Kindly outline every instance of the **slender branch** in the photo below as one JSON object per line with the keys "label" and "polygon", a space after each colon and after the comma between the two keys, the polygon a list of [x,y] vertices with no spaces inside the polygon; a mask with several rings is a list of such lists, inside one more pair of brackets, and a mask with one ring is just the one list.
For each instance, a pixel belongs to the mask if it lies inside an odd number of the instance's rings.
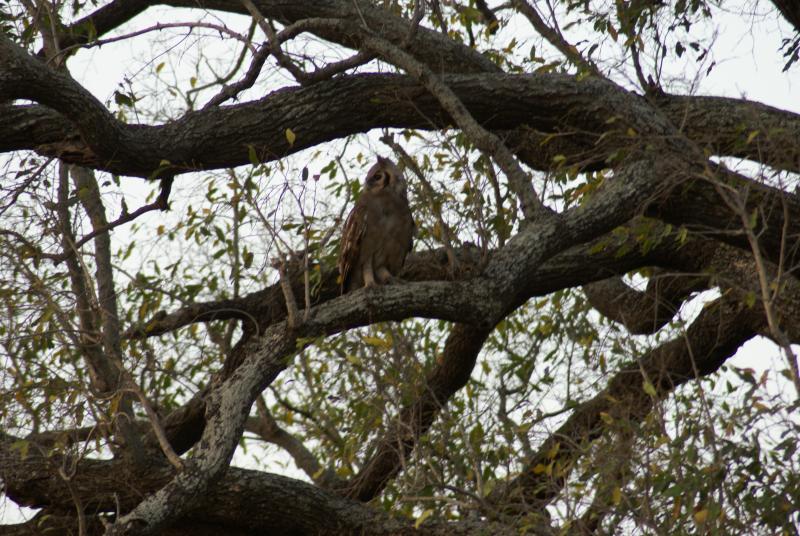
{"label": "slender branch", "polygon": [[339,73],[368,62],[375,58],[374,54],[361,51],[351,57],[341,61],[330,64],[311,73],[307,73],[291,60],[281,49],[281,43],[290,37],[297,34],[293,33],[303,27],[299,25],[287,32],[278,35],[251,0],[240,0],[267,37],[269,51],[275,58],[280,66],[287,70],[302,85],[309,85],[319,82]]}
{"label": "slender branch", "polygon": [[[138,463],[143,463],[145,456],[139,431],[134,422],[135,417],[131,398],[124,389],[129,374],[123,364],[120,333],[121,333],[116,291],[114,286],[110,236],[106,231],[94,232],[94,243],[95,277],[97,288],[97,305],[96,309],[100,324],[100,332],[103,343],[103,359],[108,362],[110,375],[105,380],[117,390],[120,396],[119,407],[124,418],[116,419],[126,438],[126,452]],[[78,195],[79,200],[90,220],[93,230],[96,231],[108,225],[102,200],[100,196],[99,186],[93,172],[84,168],[72,166],[70,170]],[[77,250],[77,246],[72,246],[68,251],[74,254]]]}
{"label": "slender branch", "polygon": [[127,383],[126,387],[134,392],[144,409],[162,452],[177,471],[183,470],[183,463],[172,447],[158,416],[145,394],[139,386],[126,371]]}
{"label": "slender branch", "polygon": [[63,467],[58,467],[58,473],[59,475],[68,489],[73,499],[78,521],[78,536],[87,536],[87,531],[86,518],[85,518],[83,502],[71,482],[73,475],[69,475],[64,471]]}
{"label": "slender branch", "polygon": [[299,312],[295,295],[290,282],[287,276],[286,269],[286,263],[284,259],[277,259],[272,261],[272,266],[279,272],[279,282],[284,298],[287,314],[286,312],[287,323],[290,329],[298,328],[302,322]]}
{"label": "slender branch", "polygon": [[558,30],[550,27],[541,17],[535,7],[530,4],[527,0],[513,0],[512,4],[516,10],[523,14],[529,21],[536,31],[549,42],[567,58],[572,63],[581,69],[599,77],[604,77],[595,64],[590,60],[585,59],[580,53],[574,45],[570,44]]}
{"label": "slender branch", "polygon": [[[760,211],[748,214],[744,198],[748,194],[738,192],[729,186],[717,181],[713,181],[720,196],[740,218],[742,227],[751,249],[758,279],[762,305],[764,309],[770,333],[785,355],[797,396],[800,400],[800,370],[797,357],[791,347],[791,342],[779,324],[773,306],[777,293],[771,296],[768,278],[768,271],[759,241],[755,231],[756,219],[763,219],[763,212]],[[782,230],[781,245],[782,252],[779,266],[783,266],[784,260],[783,250],[785,250],[786,222]],[[786,201],[783,205],[784,221],[788,222]],[[774,280],[775,286],[779,287],[779,280]]]}
{"label": "slender branch", "polygon": [[257,49],[252,44],[252,39],[255,32],[256,24],[252,22],[246,37],[247,41],[244,45],[234,64],[224,76],[220,77],[214,73],[218,79],[194,88],[190,88],[186,93],[187,96],[192,94],[201,92],[218,85],[222,85],[224,89],[226,83],[232,79],[235,74],[239,72],[247,55],[248,50],[255,56]]}
{"label": "slender branch", "polygon": [[[112,395],[120,391],[121,385],[120,369],[116,365],[115,361],[103,352],[103,337],[99,324],[103,322],[97,306],[93,301],[92,292],[87,282],[91,281],[84,267],[75,256],[67,256],[67,267],[72,291],[75,296],[75,306],[81,329],[80,347],[89,369],[92,386],[96,392],[102,396]],[[57,212],[62,248],[65,252],[74,250],[74,238],[68,202],[69,180],[69,172],[66,164],[61,163],[59,167]],[[125,451],[138,464],[144,464],[144,453],[140,447],[139,435],[132,425],[134,419],[133,410],[129,400],[123,396],[118,406],[119,411],[125,418],[113,418],[118,432],[124,440],[124,444],[128,447]]]}
{"label": "slender branch", "polygon": [[284,449],[294,460],[297,467],[304,471],[308,477],[317,484],[325,488],[334,488],[341,485],[341,481],[332,470],[323,468],[314,454],[299,440],[278,425],[268,408],[262,396],[255,399],[258,412],[258,417],[252,425],[248,422],[246,429],[255,433],[263,440],[277,445]]}
{"label": "slender branch", "polygon": [[451,329],[442,354],[437,360],[437,364],[427,377],[423,385],[417,386],[417,393],[412,402],[402,408],[397,418],[392,420],[395,424],[367,450],[373,453],[362,465],[362,470],[347,483],[342,491],[349,497],[365,502],[373,499],[402,468],[402,462],[414,448],[419,437],[428,430],[443,407],[451,397],[466,385],[469,380],[479,353],[491,330],[486,328],[480,329],[464,324],[455,324]]}
{"label": "slender branch", "polygon": [[408,72],[429,90],[472,142],[480,149],[491,155],[506,174],[510,187],[519,198],[522,212],[529,221],[550,216],[553,212],[541,202],[533,188],[531,179],[499,137],[483,128],[474,118],[454,92],[424,64],[384,39],[371,34],[364,36],[364,44],[387,60]]}
{"label": "slender branch", "polygon": [[[116,42],[122,41],[150,33],[173,28],[188,28],[190,33],[196,28],[201,28],[213,30],[218,33],[223,34],[243,43],[251,52],[255,53],[255,47],[246,36],[230,29],[223,25],[198,21],[192,21],[190,22],[158,23],[149,27],[121,35],[74,45],[72,46],[89,49],[102,46]],[[62,53],[69,52],[65,49]]]}
{"label": "slender branch", "polygon": [[204,110],[215,107],[236,96],[243,91],[252,87],[257,79],[265,63],[271,52],[268,46],[261,46],[253,56],[247,72],[244,77],[235,83],[228,86],[224,86],[220,92],[209,100],[202,108]]}
{"label": "slender branch", "polygon": [[[578,406],[564,424],[548,437],[533,456],[526,460],[522,472],[506,485],[496,488],[489,496],[489,501],[496,506],[511,511],[523,504],[525,509],[541,509],[557,496],[567,479],[574,461],[585,452],[587,444],[609,430],[616,430],[613,423],[619,420],[638,422],[649,413],[655,400],[662,399],[680,385],[696,377],[710,374],[718,370],[744,342],[755,336],[765,323],[764,315],[755,309],[746,307],[734,296],[724,296],[707,306],[689,328],[685,337],[681,336],[658,347],[628,366],[623,368],[609,381],[608,386],[594,397]],[[540,468],[557,465],[560,470],[549,473]],[[650,396],[646,381],[655,389],[656,397]]]}
{"label": "slender branch", "polygon": [[113,221],[101,224],[80,239],[75,242],[73,247],[56,256],[47,256],[57,264],[66,260],[70,257],[76,254],[79,249],[88,242],[102,235],[115,228],[130,222],[142,215],[148,212],[156,210],[167,210],[168,206],[169,189],[171,186],[171,179],[168,187],[166,182],[162,183],[162,194],[152,203],[145,205],[130,213],[124,212],[120,217]]}

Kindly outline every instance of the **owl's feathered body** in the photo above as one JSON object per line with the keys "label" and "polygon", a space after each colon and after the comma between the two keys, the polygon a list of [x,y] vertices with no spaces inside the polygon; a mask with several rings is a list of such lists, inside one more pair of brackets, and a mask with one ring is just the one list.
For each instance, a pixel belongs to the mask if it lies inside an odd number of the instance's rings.
{"label": "owl's feathered body", "polygon": [[399,169],[390,160],[379,157],[378,162],[368,172],[363,191],[345,223],[340,246],[339,269],[342,293],[351,291],[361,287],[387,283],[401,271],[406,257],[413,245],[414,223],[407,199],[405,179]]}

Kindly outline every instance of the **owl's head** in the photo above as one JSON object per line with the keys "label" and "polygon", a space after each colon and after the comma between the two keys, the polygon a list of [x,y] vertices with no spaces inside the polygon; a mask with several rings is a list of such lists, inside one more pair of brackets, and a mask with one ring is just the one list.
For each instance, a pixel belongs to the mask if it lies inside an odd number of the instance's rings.
{"label": "owl's head", "polygon": [[370,169],[367,174],[364,185],[366,190],[375,193],[387,189],[398,195],[405,197],[407,188],[406,181],[403,174],[396,164],[387,158],[378,156],[377,161]]}

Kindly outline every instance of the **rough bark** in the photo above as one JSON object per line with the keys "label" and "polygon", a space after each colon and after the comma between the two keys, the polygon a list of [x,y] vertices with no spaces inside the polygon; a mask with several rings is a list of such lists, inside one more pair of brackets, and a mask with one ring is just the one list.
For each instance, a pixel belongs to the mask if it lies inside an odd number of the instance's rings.
{"label": "rough bark", "polygon": [[[765,324],[763,312],[757,308],[748,308],[735,298],[723,297],[707,307],[688,329],[685,337],[679,337],[655,349],[634,363],[616,373],[610,380],[606,388],[591,399],[579,405],[564,424],[539,446],[535,454],[526,461],[519,475],[505,485],[495,489],[489,499],[496,509],[509,512],[542,509],[556,496],[563,486],[576,458],[584,452],[589,443],[605,432],[613,429],[613,422],[638,422],[648,414],[655,402],[686,382],[715,372],[745,342],[757,334]],[[646,390],[644,382],[648,382],[655,388],[656,396],[652,397]],[[541,469],[553,463],[553,471],[549,475]]]}
{"label": "rough bark", "polygon": [[[600,312],[638,332],[654,332],[669,320],[693,291],[715,285],[732,290],[704,310],[684,336],[661,345],[611,378],[605,391],[578,406],[563,426],[523,462],[523,473],[491,493],[497,511],[521,505],[540,510],[556,497],[583,448],[618,419],[640,420],[678,385],[716,371],[737,348],[766,325],[761,307],[746,307],[743,292],[754,290],[751,247],[729,195],[740,196],[742,213],[755,214],[753,233],[764,258],[792,272],[800,258],[800,198],[710,163],[709,156],[749,158],[778,170],[800,172],[800,115],[739,99],[658,95],[649,100],[599,77],[582,78],[563,74],[508,75],[481,53],[367,2],[343,0],[285,2],[253,0],[258,11],[296,33],[309,32],[344,47],[380,53],[385,60],[413,74],[348,75],[277,91],[255,101],[194,111],[162,125],[126,124],[76,82],[0,34],[0,152],[30,150],[71,163],[123,175],[148,178],[249,164],[253,151],[262,162],[272,161],[324,142],[382,127],[446,129],[458,124],[481,147],[501,158],[516,190],[526,189],[523,172],[510,153],[495,150],[507,147],[534,169],[614,170],[580,207],[555,215],[542,210],[484,264],[470,250],[462,250],[464,273],[453,275],[442,252],[418,255],[406,268],[408,283],[337,296],[334,273],[325,269],[322,287],[301,325],[288,325],[283,291],[277,285],[238,299],[191,305],[132,328],[125,335],[136,339],[165,333],[190,323],[226,319],[242,319],[244,334],[211,384],[163,422],[170,442],[179,454],[195,448],[179,472],[157,464],[145,472],[123,461],[73,460],[79,468],[70,480],[56,475],[42,451],[22,456],[12,437],[0,439],[0,470],[10,498],[21,504],[46,507],[50,516],[9,530],[21,535],[40,529],[39,521],[56,530],[73,530],[75,505],[90,515],[90,533],[105,531],[94,512],[120,512],[107,534],[193,533],[340,533],[411,534],[411,522],[391,518],[358,502],[378,496],[449,399],[468,382],[477,357],[494,325],[532,297],[588,282],[587,295]],[[454,322],[444,353],[386,435],[376,439],[361,472],[333,492],[282,477],[227,467],[256,400],[311,339],[384,320],[399,320],[414,316]],[[246,14],[243,3],[232,0],[115,0],[66,28],[52,28],[62,48],[85,43],[158,4]],[[95,240],[102,311],[91,315],[82,269],[75,259],[67,259],[84,331],[103,334],[106,355],[117,356],[120,344],[107,233]],[[693,237],[682,251],[664,243],[648,251],[616,251],[608,233],[644,214],[689,229]],[[796,278],[770,265],[769,275],[787,288],[773,305],[790,340],[799,341],[797,305],[800,301]],[[700,278],[656,278],[643,294],[606,278],[647,266],[703,274]],[[516,529],[483,521],[423,524],[419,534],[516,533]],[[96,345],[83,349],[104,383],[116,389],[119,377]],[[105,217],[94,193],[85,205],[95,227],[104,226]],[[796,26],[794,8],[776,0],[775,5]],[[288,273],[296,295],[303,291],[300,272]],[[66,212],[61,223],[65,240],[74,242]],[[558,470],[545,476],[538,468],[552,462]],[[22,98],[39,104],[12,104]],[[597,252],[599,241],[612,244]],[[287,141],[287,127],[297,136]]]}

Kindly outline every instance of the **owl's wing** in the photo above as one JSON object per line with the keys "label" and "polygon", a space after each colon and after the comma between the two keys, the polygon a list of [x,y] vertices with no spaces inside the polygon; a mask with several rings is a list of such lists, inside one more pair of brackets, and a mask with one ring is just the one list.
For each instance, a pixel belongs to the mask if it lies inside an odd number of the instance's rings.
{"label": "owl's wing", "polygon": [[338,262],[338,266],[340,277],[340,293],[343,294],[354,266],[358,261],[362,240],[366,231],[368,209],[364,203],[358,202],[350,213],[347,218],[343,229],[340,246],[340,254]]}

